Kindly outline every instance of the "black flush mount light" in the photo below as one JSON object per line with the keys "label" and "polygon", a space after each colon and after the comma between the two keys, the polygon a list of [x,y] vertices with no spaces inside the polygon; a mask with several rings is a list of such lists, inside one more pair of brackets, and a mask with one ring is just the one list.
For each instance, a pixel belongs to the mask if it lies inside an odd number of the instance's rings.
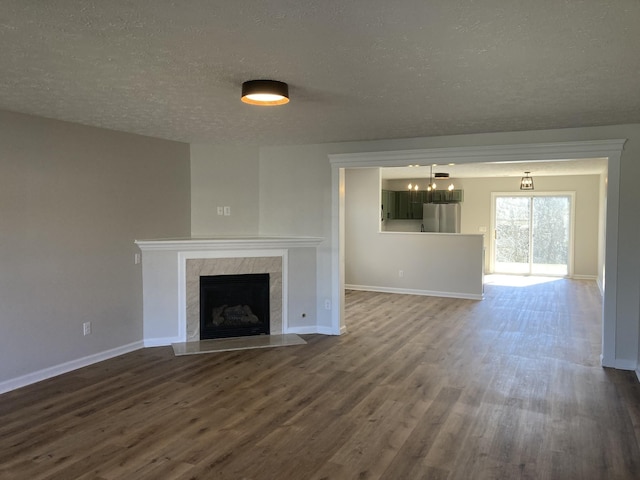
{"label": "black flush mount light", "polygon": [[242,95],[241,100],[245,103],[253,105],[268,106],[284,105],[289,102],[288,89],[288,85],[283,82],[271,80],[253,80],[242,83]]}
{"label": "black flush mount light", "polygon": [[520,186],[520,190],[534,190],[534,185],[532,177],[529,176],[530,172],[526,171],[525,176],[521,178]]}

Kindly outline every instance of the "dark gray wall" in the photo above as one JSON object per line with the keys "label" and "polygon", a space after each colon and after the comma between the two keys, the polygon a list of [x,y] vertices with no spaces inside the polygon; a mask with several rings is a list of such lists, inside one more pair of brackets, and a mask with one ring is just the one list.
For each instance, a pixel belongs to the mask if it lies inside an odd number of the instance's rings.
{"label": "dark gray wall", "polygon": [[[135,239],[186,236],[190,235],[190,145],[0,111],[0,382],[141,341],[142,337],[142,282],[140,265],[134,265]],[[83,336],[82,323],[92,321],[92,335]]]}

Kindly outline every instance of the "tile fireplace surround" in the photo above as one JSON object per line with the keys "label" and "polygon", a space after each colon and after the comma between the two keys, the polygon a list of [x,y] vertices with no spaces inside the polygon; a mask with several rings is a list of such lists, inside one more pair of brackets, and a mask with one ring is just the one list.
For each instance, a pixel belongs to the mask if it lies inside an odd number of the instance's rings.
{"label": "tile fireplace surround", "polygon": [[186,260],[186,342],[200,340],[200,300],[199,293],[201,276],[218,275],[227,275],[265,273],[269,273],[269,304],[270,334],[279,335],[283,333],[282,313],[283,297],[283,261],[285,257],[279,255],[271,257],[200,258]]}
{"label": "tile fireplace surround", "polygon": [[[313,332],[313,324],[295,324],[301,320],[296,316],[291,321],[288,309],[289,303],[300,304],[298,292],[315,291],[315,278],[316,248],[323,239],[312,237],[252,237],[198,239],[136,240],[142,252],[143,290],[143,334],[145,346],[156,346],[199,340],[200,321],[199,276],[259,273],[269,273],[270,309],[270,334]],[[307,299],[307,305],[296,307],[309,312],[304,321],[313,321],[317,301],[313,300],[313,306]],[[297,276],[293,282],[289,282],[291,271]],[[310,272],[309,265],[315,266]]]}

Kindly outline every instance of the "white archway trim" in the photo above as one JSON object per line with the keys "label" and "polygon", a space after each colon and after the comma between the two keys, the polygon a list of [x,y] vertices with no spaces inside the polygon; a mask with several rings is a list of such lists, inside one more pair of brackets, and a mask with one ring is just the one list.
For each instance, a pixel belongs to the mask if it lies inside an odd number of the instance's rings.
{"label": "white archway trim", "polygon": [[332,171],[332,240],[331,261],[332,265],[331,286],[333,307],[331,332],[339,335],[344,329],[344,169],[363,167],[393,167],[419,164],[426,165],[433,163],[468,163],[566,160],[596,158],[607,158],[609,163],[607,190],[605,265],[603,313],[603,333],[601,362],[603,366],[634,370],[636,366],[617,361],[615,356],[616,346],[617,313],[616,306],[618,251],[618,228],[620,161],[626,139],[586,141],[444,148],[338,154],[329,155]]}

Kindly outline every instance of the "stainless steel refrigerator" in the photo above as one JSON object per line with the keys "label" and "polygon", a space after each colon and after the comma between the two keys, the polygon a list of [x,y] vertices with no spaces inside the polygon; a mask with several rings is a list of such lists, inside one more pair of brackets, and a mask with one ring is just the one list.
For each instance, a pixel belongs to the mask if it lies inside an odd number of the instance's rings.
{"label": "stainless steel refrigerator", "polygon": [[459,203],[438,204],[434,203],[423,204],[423,224],[425,232],[460,233],[461,215],[461,207]]}

